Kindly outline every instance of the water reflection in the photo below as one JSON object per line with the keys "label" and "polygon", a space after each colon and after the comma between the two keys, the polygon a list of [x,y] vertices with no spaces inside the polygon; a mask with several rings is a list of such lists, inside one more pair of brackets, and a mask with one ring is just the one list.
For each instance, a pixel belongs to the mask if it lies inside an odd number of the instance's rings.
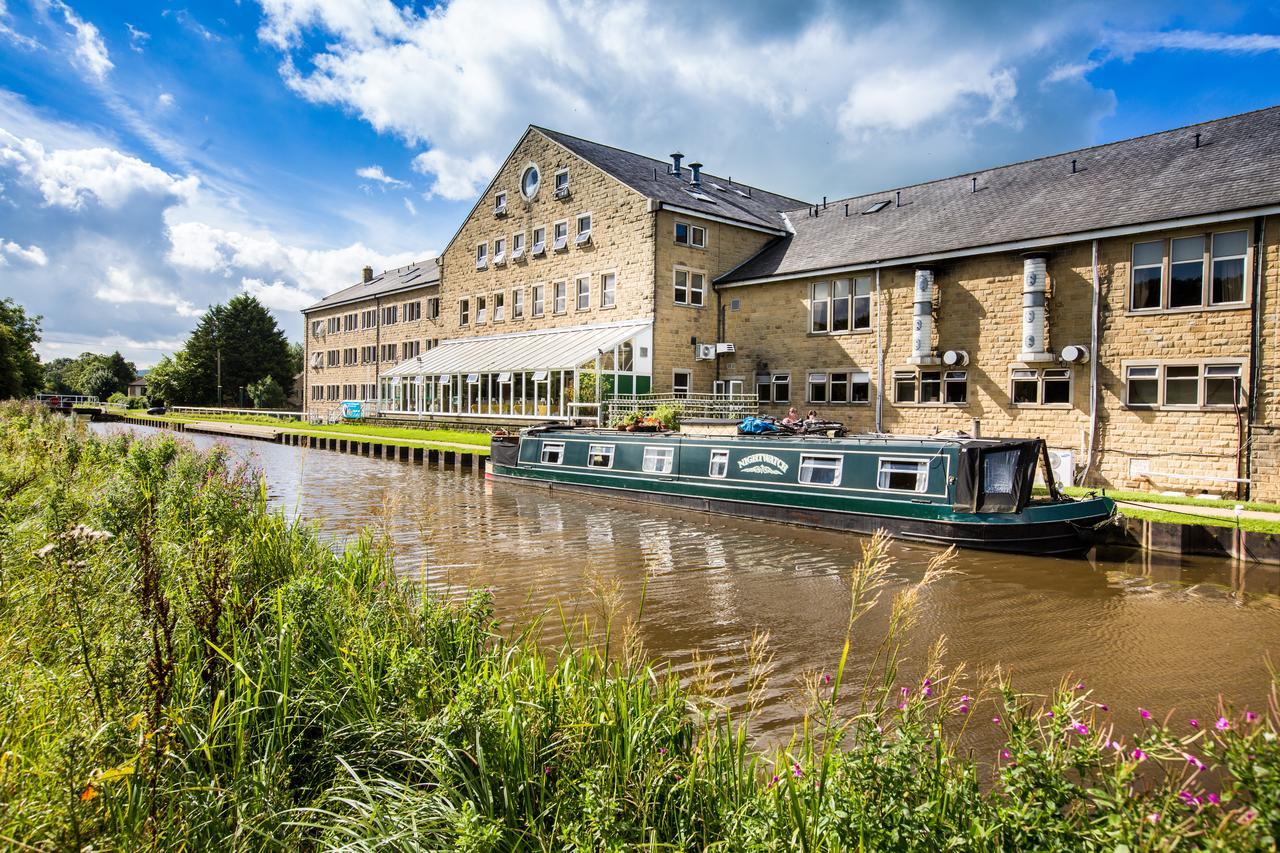
{"label": "water reflection", "polygon": [[[229,441],[234,455],[264,470],[274,503],[320,525],[324,534],[341,543],[372,523],[395,541],[398,569],[446,596],[469,586],[493,587],[501,617],[513,622],[546,612],[545,630],[554,636],[561,617],[596,613],[601,584],[616,589],[623,617],[644,611],[639,631],[648,650],[684,673],[694,664],[694,652],[728,671],[742,669],[744,649],[755,631],[769,631],[777,668],[761,722],[765,729],[788,728],[798,717],[793,697],[803,673],[828,671],[835,665],[846,628],[850,567],[861,541],[850,535],[729,519],[481,480],[477,477],[380,460],[255,442]],[[927,591],[909,651],[917,666],[938,634],[948,637],[949,661],[967,661],[971,671],[998,665],[1013,673],[1017,687],[1030,692],[1049,692],[1067,673],[1084,678],[1097,697],[1122,713],[1138,706],[1205,714],[1214,709],[1220,694],[1255,707],[1263,703],[1268,682],[1264,653],[1280,651],[1280,574],[1276,569],[1232,560],[1186,559],[1132,552],[1069,560],[964,552],[957,567],[962,571]],[[918,581],[935,549],[903,543],[894,545],[894,588]],[[864,671],[889,615],[883,604],[861,624],[849,665]],[[212,439],[192,436],[195,444],[207,447]]]}

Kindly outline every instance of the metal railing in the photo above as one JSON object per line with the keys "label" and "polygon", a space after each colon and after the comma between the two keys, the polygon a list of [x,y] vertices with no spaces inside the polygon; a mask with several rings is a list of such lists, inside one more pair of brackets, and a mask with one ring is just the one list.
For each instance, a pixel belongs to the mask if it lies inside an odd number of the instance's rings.
{"label": "metal railing", "polygon": [[101,405],[99,398],[92,395],[60,394],[40,393],[35,396],[37,401],[46,405],[75,406],[96,406]]}
{"label": "metal railing", "polygon": [[250,415],[277,418],[285,420],[300,420],[303,414],[301,411],[252,409],[211,407],[172,406],[169,411],[182,414],[209,415]]}
{"label": "metal railing", "polygon": [[759,405],[758,397],[754,394],[688,394],[683,396],[667,395],[640,395],[616,397],[602,402],[602,425],[613,425],[632,412],[651,413],[656,406],[667,405],[679,407],[683,419],[706,419],[739,420],[745,416],[758,414]]}

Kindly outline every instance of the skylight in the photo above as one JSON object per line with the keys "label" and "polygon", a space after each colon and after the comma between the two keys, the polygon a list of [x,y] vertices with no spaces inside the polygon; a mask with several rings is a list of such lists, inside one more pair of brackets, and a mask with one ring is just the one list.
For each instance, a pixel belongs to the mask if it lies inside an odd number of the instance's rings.
{"label": "skylight", "polygon": [[867,208],[863,212],[864,215],[878,212],[886,207],[890,204],[890,200],[881,200],[873,203]]}
{"label": "skylight", "polygon": [[687,189],[684,191],[697,200],[709,202],[714,204],[715,200],[711,197],[701,192]]}

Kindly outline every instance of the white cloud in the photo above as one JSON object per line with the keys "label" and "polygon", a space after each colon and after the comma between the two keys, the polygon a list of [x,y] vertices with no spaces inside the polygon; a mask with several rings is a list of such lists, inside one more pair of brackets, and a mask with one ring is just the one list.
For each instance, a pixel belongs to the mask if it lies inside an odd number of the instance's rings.
{"label": "white cloud", "polygon": [[423,197],[429,200],[436,196],[450,200],[464,200],[473,198],[480,187],[490,179],[499,165],[496,159],[488,155],[480,155],[469,157],[456,157],[440,149],[432,149],[416,156],[412,164],[415,170],[435,178]]}
{"label": "white cloud", "polygon": [[165,109],[172,107],[176,101],[172,93],[164,92],[157,97],[157,103],[160,108]]}
{"label": "white cloud", "polygon": [[389,187],[395,187],[402,188],[410,186],[405,182],[391,177],[385,174],[381,166],[376,164],[367,167],[363,167],[356,170],[356,175],[364,179],[374,181]]}
{"label": "white cloud", "polygon": [[1009,69],[992,67],[991,62],[975,56],[956,55],[941,63],[925,64],[913,69],[899,67],[873,72],[860,78],[851,86],[848,97],[838,111],[838,126],[850,136],[872,131],[899,131],[910,130],[949,113],[966,99],[972,99],[985,108],[987,120],[1000,119],[1009,109],[1018,90],[1012,73]]}
{"label": "white cloud", "polygon": [[130,36],[130,46],[133,51],[138,53],[142,53],[145,46],[151,37],[149,33],[141,30],[130,23],[126,22],[126,26]]}
{"label": "white cloud", "polygon": [[0,266],[6,265],[9,257],[25,264],[42,267],[48,265],[48,257],[40,246],[32,244],[24,248],[19,243],[0,239]]}
{"label": "white cloud", "polygon": [[81,209],[91,199],[108,208],[119,208],[135,194],[167,197],[175,201],[189,200],[200,184],[196,177],[177,177],[139,159],[105,147],[74,149],[48,149],[37,139],[18,137],[0,128],[0,168],[6,167],[38,187],[45,204],[75,210]]}
{"label": "white cloud", "polygon": [[95,78],[101,82],[114,66],[109,57],[109,53],[96,26],[80,17],[65,2],[56,2],[56,6],[63,14],[65,21],[72,29],[76,42],[75,55],[80,65]]}
{"label": "white cloud", "polygon": [[180,317],[197,317],[202,313],[200,309],[168,288],[154,277],[132,270],[112,266],[107,268],[106,281],[100,282],[94,291],[94,295],[104,302],[116,304],[130,304],[137,303],[173,309]]}
{"label": "white cloud", "polygon": [[417,208],[411,199],[407,197],[403,197],[402,200],[406,209],[410,215],[416,217],[418,214]]}
{"label": "white cloud", "polygon": [[1047,84],[1081,80],[1093,71],[1116,59],[1128,62],[1141,54],[1167,50],[1236,54],[1251,54],[1280,51],[1280,35],[1266,34],[1233,34],[1186,30],[1171,30],[1158,32],[1138,32],[1114,31],[1103,34],[1097,55],[1084,61],[1063,62],[1053,67],[1043,81]]}
{"label": "white cloud", "polygon": [[40,46],[36,40],[17,32],[10,27],[11,16],[4,0],[0,0],[0,35],[22,48],[32,50]]}
{"label": "white cloud", "polygon": [[255,297],[269,308],[281,311],[298,312],[317,301],[318,296],[287,284],[283,281],[278,279],[269,284],[258,278],[244,277],[241,282],[242,290]]}

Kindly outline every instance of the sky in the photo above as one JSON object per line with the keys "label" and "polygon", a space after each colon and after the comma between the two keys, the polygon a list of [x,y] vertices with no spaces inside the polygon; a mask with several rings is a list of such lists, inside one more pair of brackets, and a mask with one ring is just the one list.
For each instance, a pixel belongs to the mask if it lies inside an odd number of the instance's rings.
{"label": "sky", "polygon": [[713,172],[802,199],[833,198],[899,186],[1280,104],[1280,5],[1221,2],[1105,3],[763,2],[708,0],[685,4],[580,0],[459,0],[436,4],[382,0],[234,0],[176,5],[98,0],[0,0],[0,292],[42,316],[44,359],[118,349],[143,368],[180,347],[203,309],[246,291],[260,298],[293,340],[301,340],[301,308],[356,281],[366,263],[377,271],[439,255],[527,124],[538,124],[661,158],[678,149]]}

